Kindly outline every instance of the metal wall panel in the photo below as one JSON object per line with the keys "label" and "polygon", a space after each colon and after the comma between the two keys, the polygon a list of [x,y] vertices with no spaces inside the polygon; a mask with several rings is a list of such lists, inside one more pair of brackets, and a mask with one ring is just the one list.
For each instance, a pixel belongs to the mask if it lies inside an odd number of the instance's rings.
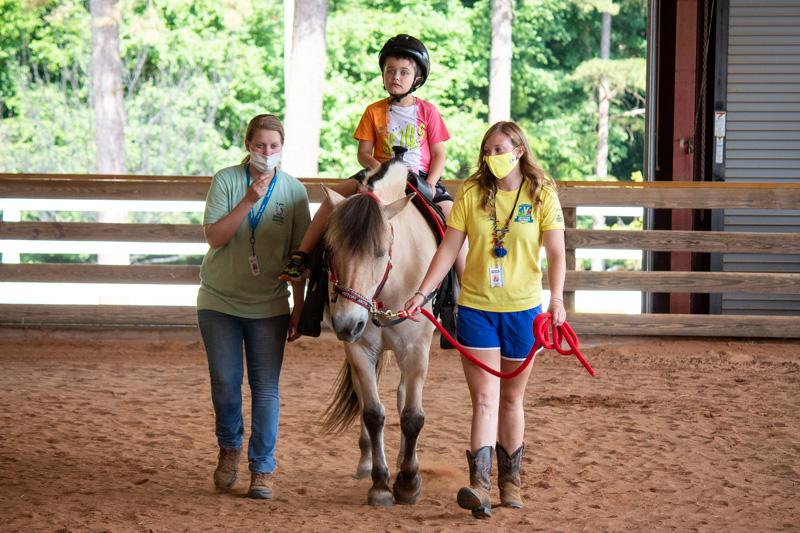
{"label": "metal wall panel", "polygon": [[[724,142],[724,159],[716,173],[731,182],[800,182],[800,52],[800,0],[728,0],[725,91],[726,131]],[[724,210],[720,218],[722,229],[728,231],[783,232],[800,232],[800,210],[778,211],[739,210]],[[722,294],[714,311],[725,314],[800,315],[800,295],[762,295]],[[714,263],[718,270],[727,271],[800,273],[800,253],[793,255],[722,254]]]}

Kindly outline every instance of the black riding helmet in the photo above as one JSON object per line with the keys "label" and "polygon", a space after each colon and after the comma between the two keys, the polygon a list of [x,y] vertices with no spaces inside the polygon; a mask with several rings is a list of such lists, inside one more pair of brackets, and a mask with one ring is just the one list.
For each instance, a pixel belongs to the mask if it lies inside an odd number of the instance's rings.
{"label": "black riding helmet", "polygon": [[424,85],[430,70],[430,59],[426,48],[421,41],[407,34],[398,34],[387,41],[381,50],[379,56],[379,65],[382,74],[383,72],[386,60],[389,56],[408,56],[414,59],[418,68],[417,76],[421,78],[421,81],[415,84],[410,91],[412,91]]}

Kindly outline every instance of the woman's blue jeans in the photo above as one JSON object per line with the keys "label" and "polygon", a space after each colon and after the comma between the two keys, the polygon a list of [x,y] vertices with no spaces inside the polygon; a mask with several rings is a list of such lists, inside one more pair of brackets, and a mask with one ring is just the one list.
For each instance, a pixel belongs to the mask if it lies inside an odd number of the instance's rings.
{"label": "woman's blue jeans", "polygon": [[209,310],[198,310],[198,322],[207,353],[210,375],[212,400],[216,416],[216,434],[219,446],[230,449],[237,449],[243,444],[244,430],[241,387],[244,375],[242,348],[243,342],[249,384],[251,392],[251,433],[248,449],[249,468],[252,473],[260,474],[274,471],[277,465],[274,456],[278,430],[280,401],[279,396],[279,380],[288,328],[289,314],[266,319],[247,319]]}

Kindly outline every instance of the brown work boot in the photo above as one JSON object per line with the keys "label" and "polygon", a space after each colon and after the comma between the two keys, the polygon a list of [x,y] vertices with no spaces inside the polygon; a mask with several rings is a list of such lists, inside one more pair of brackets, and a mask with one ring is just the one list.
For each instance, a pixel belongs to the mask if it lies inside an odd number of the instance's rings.
{"label": "brown work boot", "polygon": [[498,443],[496,445],[496,451],[498,467],[498,486],[500,490],[501,504],[503,507],[516,508],[522,508],[523,504],[520,493],[521,481],[521,466],[524,443],[512,454],[509,454],[503,446]]}
{"label": "brown work boot", "polygon": [[243,453],[243,445],[236,449],[229,449],[221,447],[218,457],[218,464],[214,474],[214,483],[217,488],[224,491],[230,491],[235,485],[237,478],[237,467]]}
{"label": "brown work boot", "polygon": [[475,518],[491,518],[491,503],[490,499],[491,489],[491,474],[493,454],[493,449],[490,445],[479,449],[474,456],[468,449],[466,453],[470,472],[470,487],[463,487],[458,491],[457,498],[458,505],[462,508],[470,510]]}
{"label": "brown work boot", "polygon": [[273,499],[273,477],[272,473],[260,473],[262,474],[251,473],[251,478],[250,487],[246,497],[254,499]]}

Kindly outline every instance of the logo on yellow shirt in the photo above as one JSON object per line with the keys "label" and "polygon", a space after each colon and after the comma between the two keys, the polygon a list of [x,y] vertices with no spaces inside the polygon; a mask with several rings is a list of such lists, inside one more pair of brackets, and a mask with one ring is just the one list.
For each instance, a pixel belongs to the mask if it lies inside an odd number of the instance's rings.
{"label": "logo on yellow shirt", "polygon": [[528,204],[520,204],[518,207],[518,211],[515,221],[521,223],[533,223],[532,214],[532,205]]}

